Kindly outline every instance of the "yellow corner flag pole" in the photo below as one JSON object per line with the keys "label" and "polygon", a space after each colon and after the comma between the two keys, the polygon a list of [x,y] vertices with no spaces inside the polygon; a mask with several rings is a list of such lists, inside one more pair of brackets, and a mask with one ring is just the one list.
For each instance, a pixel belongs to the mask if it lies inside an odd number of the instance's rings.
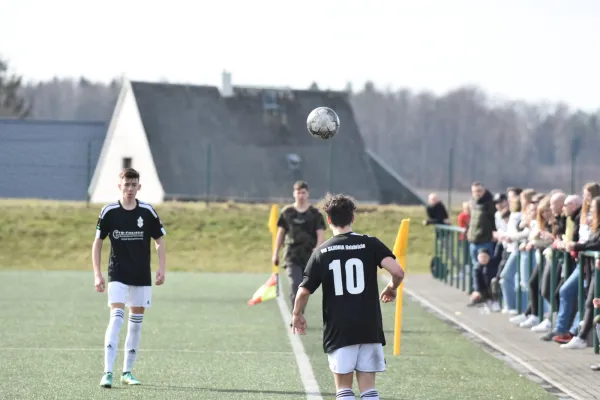
{"label": "yellow corner flag pole", "polygon": [[[406,254],[408,239],[410,219],[403,219],[400,226],[393,249],[393,252],[399,263],[406,273]],[[403,292],[404,282],[402,282],[399,287],[397,293],[395,316],[394,343],[394,355],[397,356],[400,354],[400,348],[401,336],[402,322]]]}
{"label": "yellow corner flag pole", "polygon": [[[279,215],[279,210],[277,204],[273,204],[271,207],[268,223],[268,228],[272,236],[272,252],[274,252],[276,245],[277,223]],[[279,270],[278,265],[272,264],[272,273],[276,274],[277,280],[277,296],[279,296]]]}

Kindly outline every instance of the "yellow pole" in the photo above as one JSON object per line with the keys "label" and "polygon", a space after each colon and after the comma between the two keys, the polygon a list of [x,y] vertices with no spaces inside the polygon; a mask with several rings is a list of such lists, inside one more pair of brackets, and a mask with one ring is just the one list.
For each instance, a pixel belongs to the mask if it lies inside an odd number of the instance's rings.
{"label": "yellow pole", "polygon": [[[276,246],[277,220],[278,222],[279,212],[277,204],[272,204],[268,224],[269,230],[272,236],[272,251],[274,251]],[[278,274],[278,266],[272,263],[272,272]]]}
{"label": "yellow pole", "polygon": [[[403,219],[401,223],[394,247],[393,252],[399,263],[406,273],[406,252],[408,241],[410,219]],[[397,295],[395,313],[394,345],[394,355],[397,356],[400,354],[401,334],[402,326],[403,290],[404,282],[402,282],[398,288]]]}

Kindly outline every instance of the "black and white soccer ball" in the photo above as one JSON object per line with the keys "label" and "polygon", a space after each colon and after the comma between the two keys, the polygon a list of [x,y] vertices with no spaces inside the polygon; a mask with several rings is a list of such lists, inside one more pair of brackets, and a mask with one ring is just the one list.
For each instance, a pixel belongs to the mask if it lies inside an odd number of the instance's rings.
{"label": "black and white soccer ball", "polygon": [[336,112],[330,108],[326,107],[317,107],[307,116],[307,128],[311,136],[324,140],[329,139],[335,136],[339,130],[340,126],[340,121]]}

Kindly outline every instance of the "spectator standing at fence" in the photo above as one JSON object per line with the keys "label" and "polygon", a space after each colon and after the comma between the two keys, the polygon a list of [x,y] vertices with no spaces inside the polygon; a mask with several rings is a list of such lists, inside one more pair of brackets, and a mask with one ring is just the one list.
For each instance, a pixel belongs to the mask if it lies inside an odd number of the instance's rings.
{"label": "spectator standing at fence", "polygon": [[531,312],[531,307],[528,291],[530,276],[536,264],[535,259],[533,261],[532,268],[530,268],[530,251],[534,246],[531,240],[531,234],[536,231],[538,221],[537,218],[537,210],[540,202],[546,195],[542,193],[536,193],[531,197],[531,202],[528,206],[527,218],[521,221],[521,225],[528,224],[528,228],[529,234],[525,240],[519,244],[520,263],[518,267],[520,279],[515,283],[520,287],[521,295],[521,309],[527,305],[524,312],[516,316],[510,318],[510,322],[514,324],[519,325],[525,321],[529,316]]}
{"label": "spectator standing at fence", "polygon": [[[480,249],[486,249],[488,254],[492,254],[494,250],[495,214],[496,211],[492,194],[479,182],[474,182],[472,185],[471,215],[467,235],[471,260],[473,267],[473,292],[478,293],[480,289],[478,285],[482,278],[482,271],[478,264],[477,255]],[[481,300],[475,295],[471,300],[476,301]]]}
{"label": "spectator standing at fence", "polygon": [[423,225],[449,225],[450,221],[448,212],[445,206],[436,193],[430,193],[428,197],[428,203],[426,207],[427,219],[423,221]]}
{"label": "spectator standing at fence", "polygon": [[[587,343],[586,339],[592,327],[593,321],[593,301],[594,297],[595,281],[593,273],[595,262],[589,262],[590,266],[590,272],[587,277],[587,295],[585,303],[585,313],[579,330],[577,336],[572,337],[568,343],[561,344],[561,348],[568,349],[582,349],[587,347]],[[567,249],[578,252],[587,251],[600,251],[600,197],[596,197],[591,200],[590,211],[592,218],[590,229],[590,235],[585,243],[577,243],[571,242],[566,245]],[[588,257],[587,260],[592,261]]]}
{"label": "spectator standing at fence", "polygon": [[[541,293],[544,300],[544,306],[549,312],[552,295],[550,285],[552,268],[556,268],[557,277],[560,277],[561,265],[552,265],[552,253],[556,243],[565,235],[567,216],[564,210],[564,206],[566,198],[566,193],[556,189],[550,197],[549,202],[551,217],[551,221],[548,232],[542,232],[541,239],[551,241],[544,249],[542,255],[544,262],[543,272],[541,278],[541,284],[536,280],[530,279],[531,292],[535,291],[539,293],[537,288],[541,288]],[[546,318],[540,323],[530,328],[534,332],[548,332],[551,328],[550,318]]]}
{"label": "spectator standing at fence", "polygon": [[[573,329],[569,329],[570,323],[577,324],[576,301],[578,293],[578,284],[579,276],[583,271],[584,267],[578,262],[576,267],[562,285],[559,291],[559,308],[554,329],[547,334],[541,337],[542,340],[553,340],[558,343],[562,344],[570,342],[574,335]],[[578,232],[579,239],[577,243],[582,244],[587,242],[590,235],[591,200],[596,197],[600,196],[600,186],[596,183],[587,183],[583,189],[583,199]],[[570,252],[575,259],[577,259],[575,247],[576,241],[565,243],[565,249]]]}
{"label": "spectator standing at fence", "polygon": [[[507,231],[504,235],[500,235],[500,240],[505,240],[508,244],[507,249],[508,257],[499,275],[501,288],[503,296],[503,303],[502,312],[514,315],[518,314],[517,305],[516,288],[517,268],[519,268],[519,254],[523,263],[523,255],[524,251],[520,251],[519,246],[521,242],[527,239],[530,231],[530,222],[534,216],[530,212],[528,215],[528,207],[532,203],[532,199],[535,194],[535,190],[531,189],[526,189],[521,192],[519,196],[511,196],[510,211],[511,211],[507,225]],[[522,296],[522,305],[524,300]]]}
{"label": "spectator standing at fence", "polygon": [[496,300],[500,300],[501,296],[501,289],[499,281],[501,272],[510,255],[508,250],[512,244],[503,238],[505,238],[508,231],[508,225],[511,213],[510,208],[505,210],[502,216],[503,221],[507,228],[504,232],[497,232],[496,239],[498,242],[496,245],[496,251],[491,261],[495,264],[495,275],[492,279],[490,285]]}
{"label": "spectator standing at fence", "polygon": [[496,193],[493,198],[493,201],[496,209],[495,216],[495,223],[496,231],[501,232],[506,231],[506,223],[503,219],[503,214],[508,208],[508,203],[507,196],[503,193]]}
{"label": "spectator standing at fence", "polygon": [[[511,219],[509,218],[512,214],[512,205],[516,204],[519,209],[518,214],[520,217],[520,195],[523,189],[515,187],[508,187],[507,192],[506,205],[503,210],[503,214],[501,216],[504,222],[499,225],[497,219],[496,223],[497,231],[496,239],[502,244],[501,249],[502,250],[498,260],[498,264],[497,275],[494,280],[493,285],[497,285],[497,290],[500,290],[499,281],[502,270],[506,264],[510,255],[509,248],[513,245],[505,238],[508,231],[508,224]],[[503,230],[499,229],[502,225],[505,229]],[[499,249],[499,246],[495,246],[497,250]],[[495,257],[499,256],[497,251]],[[498,204],[496,206],[498,210]]]}
{"label": "spectator standing at fence", "polygon": [[[572,272],[571,266],[577,261],[573,254],[566,252],[566,243],[571,242],[579,242],[580,217],[582,209],[582,200],[579,195],[575,194],[566,197],[563,212],[566,217],[565,226],[565,234],[554,244],[554,248],[562,252],[563,257],[559,258],[558,280],[553,294],[555,303],[555,310],[557,311],[560,305],[559,298],[559,292],[561,287]],[[551,340],[551,337],[546,339]]]}
{"label": "spectator standing at fence", "polygon": [[[489,266],[485,269],[495,271],[493,278],[497,278],[497,274],[502,261],[506,261],[507,257],[504,257],[508,243],[500,238],[506,233],[508,220],[510,213],[507,197],[504,193],[496,193],[494,196],[494,203],[496,208],[495,219],[494,246],[494,250],[489,261]],[[494,284],[497,284],[498,279],[494,279]],[[497,307],[493,307],[495,311]]]}
{"label": "spectator standing at fence", "polygon": [[462,205],[462,210],[459,214],[457,218],[457,222],[459,227],[465,229],[465,233],[460,233],[459,238],[460,241],[463,241],[466,237],[466,231],[467,233],[470,217],[470,203],[468,202],[463,202]]}
{"label": "spectator standing at fence", "polygon": [[519,324],[520,327],[529,329],[539,325],[539,321],[540,313],[544,314],[544,304],[539,304],[539,289],[540,269],[542,254],[546,249],[551,248],[553,242],[552,227],[555,222],[551,207],[551,196],[546,196],[539,203],[537,209],[535,227],[530,235],[530,239],[526,246],[526,250],[534,250],[535,261],[532,272],[527,285],[522,285],[521,290],[528,292],[528,307],[524,314],[528,317],[524,321]]}

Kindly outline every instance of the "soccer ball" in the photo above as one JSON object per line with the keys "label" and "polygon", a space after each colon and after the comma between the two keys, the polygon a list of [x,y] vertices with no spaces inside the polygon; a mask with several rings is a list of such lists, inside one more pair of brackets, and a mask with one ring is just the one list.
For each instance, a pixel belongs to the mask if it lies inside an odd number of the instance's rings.
{"label": "soccer ball", "polygon": [[307,119],[307,128],[311,136],[324,140],[329,139],[336,135],[340,126],[340,121],[338,115],[331,108],[325,107],[318,107],[311,111]]}

